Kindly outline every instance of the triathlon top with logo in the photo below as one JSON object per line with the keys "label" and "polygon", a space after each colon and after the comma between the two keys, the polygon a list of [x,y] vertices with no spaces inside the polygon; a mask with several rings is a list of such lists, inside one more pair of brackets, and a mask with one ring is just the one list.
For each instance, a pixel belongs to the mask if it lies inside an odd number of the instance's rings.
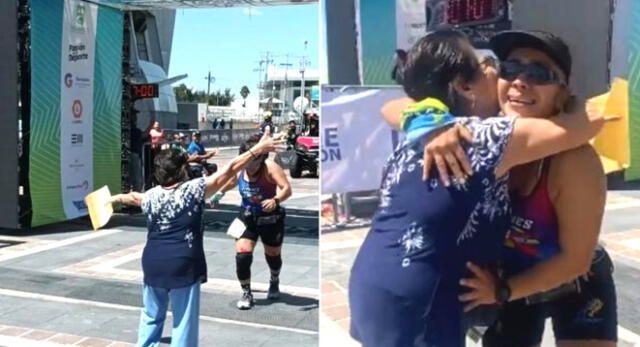
{"label": "triathlon top with logo", "polygon": [[532,193],[525,197],[512,196],[512,220],[511,227],[507,234],[505,244],[506,248],[504,265],[508,275],[516,274],[536,264],[552,257],[560,252],[557,217],[556,213],[548,192],[548,176],[549,160],[545,160],[542,165],[540,178]]}
{"label": "triathlon top with logo", "polygon": [[380,205],[373,219],[372,226],[357,256],[351,271],[350,288],[350,300],[352,316],[351,334],[365,345],[388,346],[459,346],[464,344],[464,330],[462,320],[462,307],[458,298],[461,288],[459,281],[465,273],[465,263],[471,261],[477,264],[495,264],[500,257],[511,217],[508,190],[508,174],[497,179],[494,173],[513,130],[513,118],[498,117],[482,120],[476,117],[462,118],[454,119],[465,125],[473,135],[473,143],[465,148],[475,173],[464,183],[454,183],[447,188],[436,179],[422,180],[424,137],[411,141],[411,136],[395,150],[388,160],[384,170]]}
{"label": "triathlon top with logo", "polygon": [[175,188],[169,189],[157,186],[145,192],[141,207],[143,212],[147,215],[147,226],[148,230],[147,241],[142,257],[142,265],[144,276],[144,283],[153,287],[166,288],[177,288],[189,286],[197,282],[206,282],[207,278],[206,262],[203,249],[203,226],[202,222],[203,206],[206,187],[203,177],[178,184]]}
{"label": "triathlon top with logo", "polygon": [[262,207],[261,202],[264,200],[273,198],[276,194],[277,184],[270,182],[267,177],[266,167],[262,163],[263,167],[260,169],[260,173],[257,180],[252,182],[246,179],[246,171],[242,171],[239,175],[238,184],[239,191],[242,198],[241,209],[245,211],[249,211],[258,214],[262,212]]}

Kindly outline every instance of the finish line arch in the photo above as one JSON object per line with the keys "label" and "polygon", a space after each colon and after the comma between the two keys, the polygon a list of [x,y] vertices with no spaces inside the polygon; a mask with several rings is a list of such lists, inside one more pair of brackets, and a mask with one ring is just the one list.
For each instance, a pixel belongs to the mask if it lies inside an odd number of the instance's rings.
{"label": "finish line arch", "polygon": [[196,8],[217,8],[240,7],[278,6],[285,5],[298,5],[318,3],[318,0],[85,0],[83,1],[111,7],[123,10],[140,10],[163,9]]}

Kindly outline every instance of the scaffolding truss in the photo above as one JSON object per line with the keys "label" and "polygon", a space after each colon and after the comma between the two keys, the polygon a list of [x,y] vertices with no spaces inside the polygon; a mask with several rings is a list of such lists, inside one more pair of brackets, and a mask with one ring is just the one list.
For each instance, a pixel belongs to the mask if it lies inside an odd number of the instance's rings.
{"label": "scaffolding truss", "polygon": [[194,8],[217,8],[240,7],[265,6],[296,5],[318,3],[318,0],[86,0],[84,1],[115,8],[122,10],[142,10],[165,9]]}

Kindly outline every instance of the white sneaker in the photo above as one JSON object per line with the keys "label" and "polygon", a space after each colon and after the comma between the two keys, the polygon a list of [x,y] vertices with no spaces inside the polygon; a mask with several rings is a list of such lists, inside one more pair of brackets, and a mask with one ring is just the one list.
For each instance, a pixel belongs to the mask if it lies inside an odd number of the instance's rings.
{"label": "white sneaker", "polygon": [[237,308],[241,310],[247,310],[252,308],[254,304],[253,296],[252,296],[251,292],[244,292],[241,299],[237,301]]}

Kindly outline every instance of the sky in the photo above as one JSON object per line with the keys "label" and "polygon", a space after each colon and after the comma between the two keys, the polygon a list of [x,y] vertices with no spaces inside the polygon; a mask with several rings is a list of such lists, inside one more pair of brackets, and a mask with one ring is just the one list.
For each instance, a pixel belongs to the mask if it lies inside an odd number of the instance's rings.
{"label": "sky", "polygon": [[[258,94],[257,86],[259,74],[255,69],[267,50],[275,54],[274,64],[286,63],[286,53],[291,55],[289,63],[293,64],[290,68],[299,69],[300,56],[304,55],[305,49],[304,41],[307,40],[306,54],[310,63],[307,69],[318,69],[318,58],[319,36],[318,29],[318,4],[304,5],[224,8],[218,9],[177,9],[169,71],[169,77],[187,73],[189,77],[180,81],[173,86],[183,83],[198,90],[207,90],[207,76],[209,69],[216,82],[211,84],[211,92],[229,87],[238,100],[241,87],[246,84],[251,92],[249,98],[256,98]],[[260,77],[264,78],[264,71]]]}

